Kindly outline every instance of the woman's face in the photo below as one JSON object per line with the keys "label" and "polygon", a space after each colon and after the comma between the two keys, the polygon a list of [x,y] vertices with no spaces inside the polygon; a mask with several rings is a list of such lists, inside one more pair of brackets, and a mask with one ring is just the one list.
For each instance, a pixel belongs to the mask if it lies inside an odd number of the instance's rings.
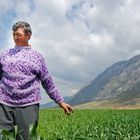
{"label": "woman's face", "polygon": [[30,34],[26,34],[24,33],[24,29],[22,28],[18,28],[17,30],[13,32],[13,38],[16,45],[17,46],[28,46],[28,40],[30,39],[31,35]]}

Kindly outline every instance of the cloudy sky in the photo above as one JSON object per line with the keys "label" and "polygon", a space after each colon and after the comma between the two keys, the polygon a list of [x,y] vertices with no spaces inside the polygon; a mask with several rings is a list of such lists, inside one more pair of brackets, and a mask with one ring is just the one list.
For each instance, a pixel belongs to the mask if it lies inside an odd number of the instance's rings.
{"label": "cloudy sky", "polygon": [[[29,41],[33,48],[42,53],[46,60],[46,63],[50,72],[52,75],[57,86],[61,92],[62,96],[71,96],[82,87],[91,81],[99,74],[105,70],[109,66],[118,61],[128,59],[140,53],[140,15],[139,17],[140,9],[140,0],[50,0],[0,0],[0,51],[5,50],[14,46],[11,34],[12,33],[11,28],[14,23],[20,20],[30,22],[33,32],[32,39]],[[43,103],[50,101],[48,97],[44,92],[44,90],[42,90]]]}

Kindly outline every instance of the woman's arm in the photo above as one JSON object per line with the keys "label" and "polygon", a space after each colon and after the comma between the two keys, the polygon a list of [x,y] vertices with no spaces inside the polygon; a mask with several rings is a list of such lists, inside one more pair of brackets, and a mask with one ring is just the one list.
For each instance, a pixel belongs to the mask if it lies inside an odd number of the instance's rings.
{"label": "woman's arm", "polygon": [[48,71],[47,66],[46,66],[44,58],[43,58],[41,62],[40,76],[39,74],[39,76],[43,87],[46,91],[50,98],[52,99],[64,110],[65,114],[69,114],[68,115],[72,112],[73,112],[73,109],[69,104],[65,103],[63,98],[60,94],[58,90],[55,85],[53,80],[52,77]]}

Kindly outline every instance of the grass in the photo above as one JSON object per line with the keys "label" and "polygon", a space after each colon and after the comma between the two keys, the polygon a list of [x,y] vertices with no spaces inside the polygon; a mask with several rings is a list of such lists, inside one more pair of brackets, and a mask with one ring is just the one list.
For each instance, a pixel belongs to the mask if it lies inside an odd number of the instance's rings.
{"label": "grass", "polygon": [[[74,114],[70,115],[71,116],[64,115],[63,111],[58,109],[56,110],[41,110],[40,113],[40,120],[38,130],[36,130],[36,126],[30,125],[30,140],[140,140],[140,110],[106,110],[101,109],[95,110],[88,109],[86,110],[75,110]],[[18,128],[16,126],[14,132],[9,132],[5,130],[1,130],[0,140],[15,140],[18,133],[20,136],[20,132],[18,132]],[[39,132],[40,136],[38,134]]]}
{"label": "grass", "polygon": [[56,109],[58,110],[41,110],[40,113],[40,120],[38,130],[39,134],[46,140],[139,140],[140,138],[140,110],[102,110],[75,110],[74,114],[73,114],[69,116],[65,115],[62,110]]}
{"label": "grass", "polygon": [[[4,129],[0,131],[0,140],[16,140],[16,139],[18,135],[18,140],[20,137],[20,140],[24,140],[22,136],[21,135],[21,131],[17,128],[19,127],[15,126],[13,131],[9,131]],[[40,137],[37,132],[36,127],[36,126],[31,124],[29,128],[29,139],[32,140],[44,140],[44,138]]]}

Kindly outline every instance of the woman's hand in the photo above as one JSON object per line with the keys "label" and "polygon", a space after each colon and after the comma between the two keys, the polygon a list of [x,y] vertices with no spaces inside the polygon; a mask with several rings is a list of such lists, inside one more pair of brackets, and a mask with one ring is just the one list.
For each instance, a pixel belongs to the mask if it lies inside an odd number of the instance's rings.
{"label": "woman's hand", "polygon": [[59,103],[59,106],[64,110],[65,114],[70,115],[72,112],[73,114],[73,108],[68,104],[64,102],[60,102],[62,103]]}

